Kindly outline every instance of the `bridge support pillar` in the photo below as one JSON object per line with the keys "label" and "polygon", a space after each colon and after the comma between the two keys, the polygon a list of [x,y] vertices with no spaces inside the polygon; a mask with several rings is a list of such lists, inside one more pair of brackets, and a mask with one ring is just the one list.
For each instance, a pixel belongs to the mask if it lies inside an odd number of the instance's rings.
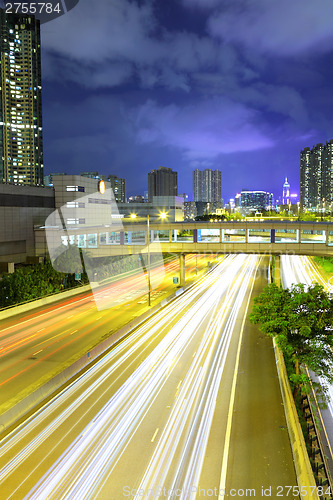
{"label": "bridge support pillar", "polygon": [[274,282],[275,284],[280,287],[280,282],[281,278],[280,273],[280,256],[275,256],[275,265]]}
{"label": "bridge support pillar", "polygon": [[193,243],[197,243],[197,235],[198,237],[197,233],[197,229],[194,229],[193,232]]}
{"label": "bridge support pillar", "polygon": [[122,231],[120,233],[120,245],[124,245],[125,243],[125,233],[126,232]]}
{"label": "bridge support pillar", "polygon": [[181,254],[179,255],[180,269],[180,285],[181,287],[185,285],[185,254]]}
{"label": "bridge support pillar", "polygon": [[325,243],[327,247],[329,244],[329,231],[323,231],[324,238],[323,239],[325,238]]}
{"label": "bridge support pillar", "polygon": [[275,243],[275,229],[271,229],[270,232],[271,233],[270,236],[270,243]]}

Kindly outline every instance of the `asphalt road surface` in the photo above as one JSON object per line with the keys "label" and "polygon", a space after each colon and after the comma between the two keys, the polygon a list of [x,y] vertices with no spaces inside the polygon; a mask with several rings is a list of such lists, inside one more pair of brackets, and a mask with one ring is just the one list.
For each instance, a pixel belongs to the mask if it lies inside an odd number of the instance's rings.
{"label": "asphalt road surface", "polygon": [[253,290],[259,291],[267,280],[267,259],[259,256],[230,255],[186,292],[158,312],[79,378],[2,440],[0,451],[0,489],[2,499],[73,499],[172,498],[192,499],[204,497],[219,498],[223,489],[229,497],[254,496],[243,492],[252,489],[259,498],[262,488],[273,487],[273,499],[278,485],[297,485],[296,480],[271,341],[261,336],[256,328],[249,325],[246,318]]}

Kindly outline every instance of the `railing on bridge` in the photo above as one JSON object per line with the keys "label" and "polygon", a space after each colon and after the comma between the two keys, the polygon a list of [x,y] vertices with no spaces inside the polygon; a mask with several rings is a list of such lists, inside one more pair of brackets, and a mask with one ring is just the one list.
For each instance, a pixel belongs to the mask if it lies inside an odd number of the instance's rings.
{"label": "railing on bridge", "polygon": [[[152,252],[157,251],[176,253],[191,253],[222,252],[237,253],[241,252],[272,253],[280,254],[287,253],[314,255],[331,255],[333,251],[333,223],[323,222],[273,221],[257,221],[209,222],[150,222],[149,233],[149,242]],[[75,245],[81,248],[95,249],[96,255],[140,253],[148,243],[148,228],[145,222],[128,223],[124,220],[118,221],[114,225],[76,228],[64,230],[55,228],[55,238],[64,245]]]}

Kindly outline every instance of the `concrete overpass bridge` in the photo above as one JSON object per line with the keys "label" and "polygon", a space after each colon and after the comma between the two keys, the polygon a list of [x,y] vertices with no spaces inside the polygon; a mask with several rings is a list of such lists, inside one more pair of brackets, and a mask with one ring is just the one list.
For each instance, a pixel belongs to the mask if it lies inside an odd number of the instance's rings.
{"label": "concrete overpass bridge", "polygon": [[267,220],[263,221],[203,222],[154,222],[149,224],[149,243],[147,221],[130,223],[121,219],[116,219],[110,224],[91,227],[85,226],[65,229],[57,227],[36,228],[36,255],[46,255],[48,248],[72,244],[89,251],[94,256],[122,255],[137,254],[147,251],[148,243],[150,252],[177,253],[258,253],[277,255],[287,254],[333,256],[333,222],[304,222]]}
{"label": "concrete overpass bridge", "polygon": [[[111,224],[107,224],[91,227],[70,227],[66,229],[55,227],[36,228],[36,256],[46,256],[49,252],[53,261],[62,252],[64,248],[73,245],[82,249],[83,255],[88,254],[92,257],[103,257],[117,255],[144,255],[158,253],[178,254],[180,258],[180,270],[185,269],[185,254],[255,253],[275,255],[289,254],[302,255],[333,256],[333,223],[323,222],[304,222],[267,220],[263,221],[201,222],[147,222],[130,222],[120,219],[113,219]],[[184,275],[181,270],[181,283]],[[72,272],[69,268],[66,272]]]}
{"label": "concrete overpass bridge", "polygon": [[[287,254],[310,255],[333,255],[333,223],[321,222],[309,222],[273,221],[205,222],[152,223],[149,228],[150,236],[149,243],[151,252],[160,247],[162,252],[179,253],[262,253],[276,255]],[[148,233],[147,224],[125,224],[122,231],[115,233],[113,245],[118,247],[117,254],[137,253],[144,251],[143,247],[148,245]]]}

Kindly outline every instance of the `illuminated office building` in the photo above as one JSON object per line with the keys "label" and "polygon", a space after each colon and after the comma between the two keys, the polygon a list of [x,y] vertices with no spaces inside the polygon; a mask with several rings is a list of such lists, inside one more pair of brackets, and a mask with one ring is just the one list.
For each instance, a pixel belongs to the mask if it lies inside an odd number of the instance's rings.
{"label": "illuminated office building", "polygon": [[41,61],[40,38],[40,23],[32,15],[14,14],[6,14],[4,10],[0,8],[0,52],[1,58],[0,62],[1,82],[0,127],[0,181],[7,183],[38,186],[43,184],[43,151],[42,128],[41,89]]}
{"label": "illuminated office building", "polygon": [[262,191],[256,191],[242,190],[241,195],[241,206],[244,213],[248,213],[257,211],[272,210],[273,208],[273,193],[266,192]]}
{"label": "illuminated office building", "polygon": [[285,178],[285,181],[283,185],[282,203],[284,205],[289,205],[290,201],[290,185],[288,182],[287,178]]}

